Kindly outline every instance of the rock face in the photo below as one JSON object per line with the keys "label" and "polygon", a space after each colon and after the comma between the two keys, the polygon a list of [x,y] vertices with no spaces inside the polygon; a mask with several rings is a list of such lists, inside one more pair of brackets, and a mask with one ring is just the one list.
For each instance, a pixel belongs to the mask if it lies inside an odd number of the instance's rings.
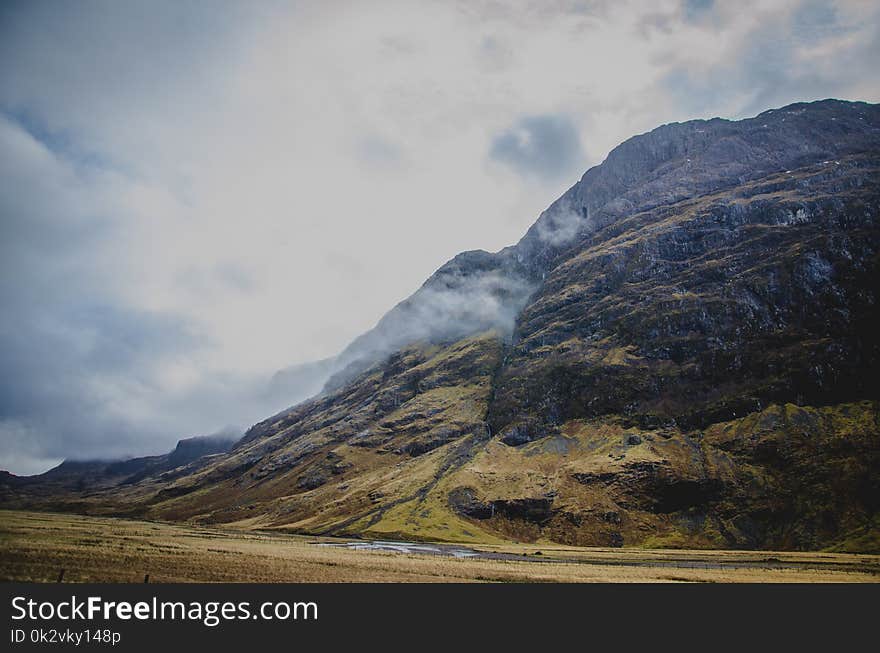
{"label": "rock face", "polygon": [[196,519],[316,533],[470,541],[549,539],[574,545],[880,549],[880,431],[875,376],[878,364],[878,254],[880,247],[880,106],[827,100],[785,107],[737,123],[718,119],[667,125],[625,142],[546,210],[519,243],[496,253],[468,252],[454,258],[335,360],[336,373],[320,395],[254,426],[231,451],[175,478],[147,479],[84,496],[66,495],[80,509],[112,511],[121,500],[152,517]]}

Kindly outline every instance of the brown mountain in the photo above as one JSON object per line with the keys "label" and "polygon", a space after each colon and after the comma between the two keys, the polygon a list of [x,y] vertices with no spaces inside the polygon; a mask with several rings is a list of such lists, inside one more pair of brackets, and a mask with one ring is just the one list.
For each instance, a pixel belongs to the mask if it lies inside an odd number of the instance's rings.
{"label": "brown mountain", "polygon": [[466,541],[545,539],[580,544],[879,550],[880,430],[875,379],[878,360],[878,252],[880,248],[880,106],[829,100],[788,106],[743,121],[709,120],[667,125],[624,142],[546,210],[518,244],[496,253],[467,252],[456,257],[335,360],[336,372],[320,395],[256,425],[227,453],[202,458],[174,471],[40,495],[32,484],[2,479],[4,505],[50,506],[316,533]]}

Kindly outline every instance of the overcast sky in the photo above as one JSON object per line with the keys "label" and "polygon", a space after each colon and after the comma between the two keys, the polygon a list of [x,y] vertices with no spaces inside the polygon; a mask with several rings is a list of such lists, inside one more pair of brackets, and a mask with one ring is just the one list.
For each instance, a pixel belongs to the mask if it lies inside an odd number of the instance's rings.
{"label": "overcast sky", "polygon": [[713,116],[739,118],[791,102],[827,97],[880,101],[878,9],[875,0],[823,2],[793,0],[718,2],[703,0],[656,2],[314,2],[33,2],[0,3],[0,467],[19,473],[41,472],[65,458],[114,457],[168,451],[180,437],[245,427],[279,407],[263,397],[267,379],[279,368],[336,354],[452,256],[466,249],[496,250],[518,240],[540,212],[620,141],[666,122]]}

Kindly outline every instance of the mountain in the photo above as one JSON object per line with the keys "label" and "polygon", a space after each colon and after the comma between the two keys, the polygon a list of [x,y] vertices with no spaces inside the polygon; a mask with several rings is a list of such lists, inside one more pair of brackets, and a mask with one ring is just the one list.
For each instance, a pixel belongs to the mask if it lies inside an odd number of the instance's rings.
{"label": "mountain", "polygon": [[[625,141],[547,209],[517,244],[495,253],[476,251],[458,255],[324,368],[334,373],[319,395],[254,425],[232,449],[180,474],[53,496],[54,503],[92,512],[116,512],[311,533],[460,541],[549,540],[571,544],[862,550],[880,550],[880,428],[877,396],[880,179],[880,105],[830,100],[795,104],[740,121],[715,119],[669,124]],[[44,499],[18,488],[4,502],[39,507]]]}
{"label": "mountain", "polygon": [[185,438],[179,441],[174,449],[167,454],[120,460],[66,460],[43,474],[27,477],[18,477],[7,472],[0,472],[0,502],[15,504],[16,499],[22,495],[33,495],[51,500],[57,498],[63,499],[68,493],[93,493],[138,483],[148,479],[157,482],[167,482],[192,472],[200,466],[208,463],[212,457],[229,451],[237,440],[223,433],[214,435]]}

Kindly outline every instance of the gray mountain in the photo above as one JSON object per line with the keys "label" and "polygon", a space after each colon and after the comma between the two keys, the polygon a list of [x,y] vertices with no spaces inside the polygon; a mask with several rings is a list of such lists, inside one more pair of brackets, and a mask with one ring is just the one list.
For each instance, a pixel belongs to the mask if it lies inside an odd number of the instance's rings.
{"label": "gray mountain", "polygon": [[[185,472],[86,492],[55,492],[51,503],[94,512],[132,511],[147,516],[319,533],[465,541],[548,539],[571,544],[880,550],[880,414],[875,378],[880,356],[878,301],[880,248],[880,106],[828,100],[787,106],[743,121],[712,119],[666,125],[625,141],[547,209],[518,243],[497,253],[464,252],[443,266],[417,291],[329,363],[323,392],[253,426],[233,448]],[[4,504],[40,506],[47,501],[29,486],[8,492]]]}

